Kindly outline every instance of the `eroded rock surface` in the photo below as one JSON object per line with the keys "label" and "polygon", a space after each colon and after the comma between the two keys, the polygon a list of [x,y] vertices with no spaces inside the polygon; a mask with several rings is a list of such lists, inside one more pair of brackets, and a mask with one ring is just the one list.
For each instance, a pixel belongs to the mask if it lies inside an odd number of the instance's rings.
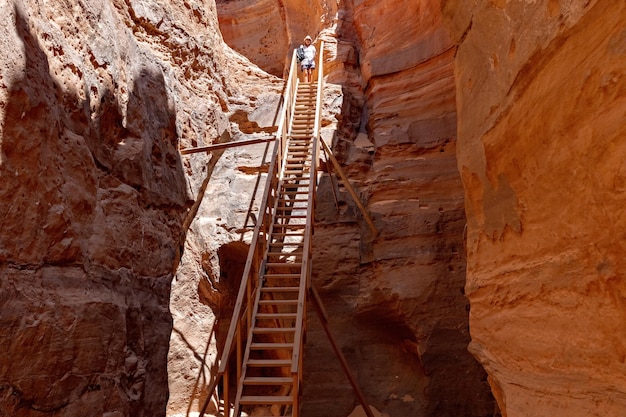
{"label": "eroded rock surface", "polygon": [[293,49],[302,43],[305,35],[317,36],[323,28],[328,27],[336,15],[340,3],[335,0],[320,0],[316,1],[294,0],[216,0],[220,29],[223,37],[227,44],[248,58],[253,63],[269,73],[282,77],[289,66]]}
{"label": "eroded rock surface", "polygon": [[484,364],[504,416],[622,416],[626,411],[625,346],[625,305],[623,215],[626,95],[626,7],[623,2],[581,1],[494,2],[447,1],[445,11],[450,29],[459,45],[456,60],[456,74],[459,129],[459,165],[466,193],[468,261],[467,294],[471,302],[471,351]]}
{"label": "eroded rock surface", "polygon": [[[443,24],[439,1],[402,2],[346,2],[341,3],[337,14],[317,36],[326,42],[328,81],[338,86],[338,91],[329,90],[326,140],[332,144],[372,214],[379,232],[373,237],[361,219],[356,206],[344,191],[335,204],[330,177],[323,176],[319,192],[315,246],[314,279],[332,316],[331,325],[362,387],[374,405],[390,415],[493,415],[495,407],[482,369],[466,350],[469,342],[467,302],[463,294],[465,279],[463,191],[456,160],[456,114],[454,72],[455,45]],[[302,415],[347,415],[354,408],[355,398],[314,316],[310,314],[305,365],[307,371]],[[246,43],[248,39],[266,35],[267,22],[272,18],[272,30],[284,26],[289,35],[273,42],[288,44],[295,34],[289,32],[289,21],[276,21],[281,13],[261,7],[256,12],[250,1],[218,2],[218,13],[225,40],[258,62],[269,56],[266,44]],[[235,5],[249,10],[242,24],[237,26]]]}
{"label": "eroded rock surface", "polygon": [[272,84],[271,78],[245,66],[246,60],[228,50],[219,38],[215,10],[210,2],[82,1],[3,1],[0,8],[5,23],[0,28],[0,41],[4,51],[0,60],[0,306],[0,416],[164,416],[168,394],[167,357],[173,318],[169,311],[171,278],[179,263],[185,232],[185,216],[197,193],[208,158],[200,155],[192,161],[182,161],[178,148],[212,143],[224,131],[237,135],[227,118],[238,106],[250,106],[258,75]]}
{"label": "eroded rock surface", "polygon": [[[183,415],[197,411],[204,399],[238,283],[262,183],[265,145],[182,157],[177,149],[270,134],[282,82],[255,67],[281,76],[292,50],[306,33],[326,41],[328,78],[323,131],[373,217],[378,233],[372,234],[345,190],[334,200],[330,175],[322,176],[316,218],[314,281],[330,314],[330,326],[368,399],[385,416],[492,416],[498,414],[481,365],[470,356],[466,291],[471,303],[471,351],[484,365],[504,416],[622,416],[624,408],[624,321],[621,243],[624,136],[625,5],[595,1],[404,1],[286,2],[216,1],[94,1],[26,0],[1,3],[0,11],[9,23],[0,27],[0,151],[0,352],[0,415],[70,417],[90,414],[108,417]],[[313,313],[309,317],[302,416],[344,417],[355,411],[356,400]],[[225,40],[251,60],[231,51],[221,40],[220,27]]]}

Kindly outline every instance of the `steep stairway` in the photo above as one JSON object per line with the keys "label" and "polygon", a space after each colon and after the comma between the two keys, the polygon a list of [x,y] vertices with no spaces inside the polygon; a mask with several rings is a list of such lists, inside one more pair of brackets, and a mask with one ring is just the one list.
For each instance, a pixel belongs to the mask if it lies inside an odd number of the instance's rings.
{"label": "steep stairway", "polygon": [[[280,110],[273,154],[266,177],[265,191],[261,202],[227,336],[223,345],[217,371],[207,390],[208,394],[200,411],[201,417],[211,408],[214,415],[239,417],[244,411],[253,416],[299,417],[302,388],[303,350],[307,312],[308,297],[352,386],[368,417],[373,415],[339,347],[330,332],[327,316],[319,295],[311,284],[311,271],[312,241],[317,181],[317,163],[322,147],[349,188],[348,182],[328,147],[320,138],[321,100],[323,89],[323,56],[319,55],[317,82],[302,83],[297,80],[297,60],[294,52]],[[352,196],[356,196],[356,192],[350,188]],[[323,41],[319,49],[323,52]]]}
{"label": "steep stairway", "polygon": [[299,385],[301,381],[300,346],[305,329],[306,305],[310,261],[305,251],[311,228],[312,219],[309,213],[309,196],[313,194],[315,182],[311,179],[315,173],[311,170],[317,84],[311,83],[299,83],[297,91],[293,115],[288,135],[282,172],[279,178],[274,210],[274,217],[268,238],[268,247],[259,276],[259,284],[253,309],[250,329],[248,335],[234,409],[238,410],[239,406],[258,407],[269,407],[272,416],[298,416]]}

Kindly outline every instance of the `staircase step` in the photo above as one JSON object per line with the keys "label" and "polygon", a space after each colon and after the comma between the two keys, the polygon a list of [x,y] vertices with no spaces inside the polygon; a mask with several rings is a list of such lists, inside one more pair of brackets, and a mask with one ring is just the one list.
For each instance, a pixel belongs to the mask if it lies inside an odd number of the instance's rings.
{"label": "staircase step", "polygon": [[285,178],[284,181],[284,186],[292,189],[301,188],[308,188],[309,184],[309,178],[307,177],[299,179],[295,178]]}
{"label": "staircase step", "polygon": [[293,378],[289,377],[247,377],[243,380],[244,385],[288,385],[293,383]]}
{"label": "staircase step", "polygon": [[288,405],[293,403],[293,398],[290,396],[242,396],[240,400],[240,404],[243,405],[266,404],[275,404]]}
{"label": "staircase step", "polygon": [[272,273],[274,274],[266,274],[263,276],[267,279],[297,279],[301,278],[301,274],[278,274]]}
{"label": "staircase step", "polygon": [[293,201],[295,200],[299,202],[304,201],[308,201],[308,197],[309,191],[307,190],[298,190],[298,188],[307,188],[308,184],[301,186],[297,186],[297,184],[286,184],[282,187],[287,189],[282,189],[278,196],[281,201]]}
{"label": "staircase step", "polygon": [[294,313],[257,313],[256,318],[259,319],[292,319],[297,317],[298,316]]}
{"label": "staircase step", "polygon": [[[275,224],[273,225],[275,228],[279,228],[286,229],[284,228],[295,229],[302,229],[306,228],[306,225],[304,224]],[[279,253],[282,254],[284,253]]]}
{"label": "staircase step", "polygon": [[309,184],[308,183],[302,184],[291,182],[285,182],[281,188],[281,195],[286,195],[301,196],[309,194],[309,190],[305,190],[307,189]]}
{"label": "staircase step", "polygon": [[261,367],[265,366],[270,367],[276,367],[291,366],[292,361],[289,359],[249,359],[247,363],[248,366],[257,367]]}
{"label": "staircase step", "polygon": [[300,203],[306,203],[308,202],[308,198],[304,199],[300,198],[300,199],[293,198],[289,198],[283,199],[285,198],[280,198],[279,197],[278,202],[283,203],[289,203],[293,204]]}
{"label": "staircase step", "polygon": [[281,201],[277,208],[283,208],[295,211],[299,211],[306,210],[308,207],[307,202],[308,200],[303,201],[299,201],[295,204],[289,204],[291,203],[287,200],[288,201]]}
{"label": "staircase step", "polygon": [[288,293],[299,292],[299,287],[262,287],[261,290],[262,293],[270,293],[274,292],[279,293]]}
{"label": "staircase step", "polygon": [[293,343],[267,343],[253,342],[250,346],[251,350],[284,350],[293,349]]}
{"label": "staircase step", "polygon": [[296,257],[301,257],[303,256],[303,252],[268,252],[267,256],[277,256]]}
{"label": "staircase step", "polygon": [[292,215],[277,215],[276,218],[285,219],[306,219],[307,217],[307,215],[303,215],[296,214]]}
{"label": "staircase step", "polygon": [[297,304],[297,300],[259,300],[259,305],[293,305]]}
{"label": "staircase step", "polygon": [[[303,265],[300,263],[266,263],[266,267],[270,268],[271,267],[275,268],[288,267],[294,268],[296,267],[300,267]],[[297,236],[302,236],[300,235],[294,235]]]}
{"label": "staircase step", "polygon": [[[292,195],[293,198],[306,196],[309,192],[308,188],[309,188],[308,178],[304,179],[305,183],[299,184],[298,182],[294,182],[294,178],[286,178],[282,188],[279,195],[283,197],[286,195]],[[286,182],[289,180],[291,182]],[[298,192],[298,194],[295,193]]]}
{"label": "staircase step", "polygon": [[[254,327],[253,330],[253,334],[267,334],[288,333],[292,333],[296,331],[295,327],[271,327],[273,328]],[[294,301],[298,301],[296,300],[291,300]]]}
{"label": "staircase step", "polygon": [[306,176],[308,177],[284,177],[283,179],[283,183],[286,184],[294,186],[296,185],[303,186],[308,186],[308,182],[310,178],[310,177]]}

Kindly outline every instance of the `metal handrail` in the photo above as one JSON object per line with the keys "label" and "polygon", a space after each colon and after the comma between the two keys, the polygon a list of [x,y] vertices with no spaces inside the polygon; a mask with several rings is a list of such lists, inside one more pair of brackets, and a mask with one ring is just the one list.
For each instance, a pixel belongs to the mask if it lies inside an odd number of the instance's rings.
{"label": "metal handrail", "polygon": [[[323,40],[320,45],[320,52],[318,58],[318,74],[316,98],[316,110],[313,133],[313,140],[310,173],[310,184],[308,198],[308,206],[305,230],[305,237],[303,249],[302,269],[300,281],[300,285],[296,323],[298,323],[294,337],[294,342],[291,371],[292,375],[296,375],[301,367],[304,329],[302,325],[306,316],[306,301],[305,296],[308,292],[308,288],[310,287],[312,250],[311,239],[313,228],[315,205],[315,194],[317,186],[317,165],[320,143],[319,143],[321,127],[321,105],[324,79],[323,76]],[[299,390],[294,390],[295,396]]]}
{"label": "metal handrail", "polygon": [[[259,284],[259,274],[262,268],[262,261],[267,250],[268,238],[273,221],[276,196],[276,192],[284,164],[285,152],[291,119],[293,111],[297,87],[297,63],[296,56],[294,51],[286,86],[283,96],[281,113],[276,134],[276,140],[268,172],[264,194],[259,212],[258,221],[255,227],[248,254],[226,341],[224,345],[216,376],[209,387],[208,395],[200,412],[200,417],[204,416],[209,403],[219,384],[226,375],[233,351],[237,350],[237,369],[241,369],[243,362],[241,357],[242,343],[241,333],[248,334],[251,327],[251,313],[253,305],[253,297]],[[225,388],[224,403],[225,415],[229,415],[229,396]]]}

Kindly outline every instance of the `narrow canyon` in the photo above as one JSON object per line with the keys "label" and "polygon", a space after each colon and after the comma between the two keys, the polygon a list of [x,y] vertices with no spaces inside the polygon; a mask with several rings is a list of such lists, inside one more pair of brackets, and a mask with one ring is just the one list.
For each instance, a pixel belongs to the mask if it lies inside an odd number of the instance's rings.
{"label": "narrow canyon", "polygon": [[[374,222],[374,233],[325,156],[321,155],[313,240],[312,281],[328,313],[329,326],[365,398],[379,417],[621,417],[626,415],[626,216],[626,2],[617,0],[1,0],[0,71],[0,417],[196,417],[207,400],[227,334],[264,190],[273,141],[187,154],[186,149],[274,136],[293,51],[309,34],[325,60],[321,132]],[[300,417],[357,417],[365,415],[313,308],[307,315]],[[244,409],[244,415],[264,416],[267,410]],[[209,404],[206,415],[217,415],[214,404]]]}

